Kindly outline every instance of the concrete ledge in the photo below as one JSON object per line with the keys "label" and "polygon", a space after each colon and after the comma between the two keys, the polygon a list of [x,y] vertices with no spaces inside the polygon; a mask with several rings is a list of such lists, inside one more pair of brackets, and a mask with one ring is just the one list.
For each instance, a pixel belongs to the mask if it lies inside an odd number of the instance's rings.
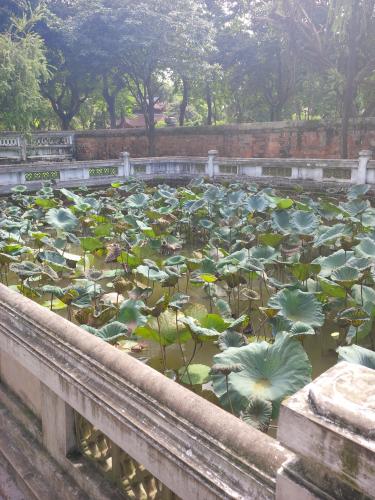
{"label": "concrete ledge", "polygon": [[188,499],[246,498],[274,498],[277,471],[284,461],[291,456],[278,442],[247,425],[228,413],[165,377],[151,368],[132,358],[26,298],[0,285],[0,348],[9,356],[18,360],[60,398],[76,410],[180,497]]}
{"label": "concrete ledge", "polygon": [[72,500],[76,499],[83,500],[88,500],[88,496],[62,471],[54,461],[22,426],[20,426],[8,410],[0,403],[0,427],[2,431],[0,434],[0,458],[16,481],[17,485],[24,494],[26,499],[45,500]]}

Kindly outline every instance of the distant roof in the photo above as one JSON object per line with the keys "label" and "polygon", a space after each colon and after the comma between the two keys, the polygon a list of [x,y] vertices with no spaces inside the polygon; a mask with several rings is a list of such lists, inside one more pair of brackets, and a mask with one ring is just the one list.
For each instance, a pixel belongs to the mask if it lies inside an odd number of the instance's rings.
{"label": "distant roof", "polygon": [[[120,122],[120,128],[145,128],[146,124],[145,123],[145,119],[142,113],[131,118],[125,118],[121,124]],[[155,113],[155,123],[158,123],[165,120],[166,116],[165,114],[161,113]]]}

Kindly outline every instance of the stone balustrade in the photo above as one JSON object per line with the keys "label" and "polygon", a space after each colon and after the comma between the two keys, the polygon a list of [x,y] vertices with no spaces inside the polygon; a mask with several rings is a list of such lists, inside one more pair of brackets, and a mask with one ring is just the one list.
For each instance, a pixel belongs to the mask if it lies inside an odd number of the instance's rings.
{"label": "stone balustrade", "polygon": [[234,499],[238,500],[255,499],[297,500],[332,499],[349,500],[375,498],[375,411],[374,398],[375,370],[341,362],[283,403],[278,424],[278,440],[269,437],[142,363],[48,310],[0,284],[0,425],[0,457],[9,463],[25,490],[34,492],[32,498],[49,499],[93,498],[97,500],[123,498],[148,499]]}
{"label": "stone balustrade", "polygon": [[0,163],[15,163],[49,161],[64,161],[73,159],[75,146],[74,139],[74,133],[70,132],[52,132],[36,133],[25,135],[18,133],[0,133]]}
{"label": "stone balustrade", "polygon": [[131,159],[128,153],[123,153],[119,160],[107,160],[80,162],[74,161],[66,162],[21,164],[0,166],[0,193],[8,193],[16,184],[24,184],[31,190],[39,189],[43,181],[53,181],[57,187],[65,187],[105,185],[117,181],[125,181],[130,178],[138,178],[146,180],[181,180],[195,178],[200,176],[218,180],[252,180],[266,183],[291,184],[297,183],[314,185],[321,188],[323,183],[358,184],[375,185],[375,161],[371,161],[372,151],[362,151],[358,160],[277,159],[251,159],[219,158],[216,151],[209,151],[208,157],[187,157],[143,158]]}

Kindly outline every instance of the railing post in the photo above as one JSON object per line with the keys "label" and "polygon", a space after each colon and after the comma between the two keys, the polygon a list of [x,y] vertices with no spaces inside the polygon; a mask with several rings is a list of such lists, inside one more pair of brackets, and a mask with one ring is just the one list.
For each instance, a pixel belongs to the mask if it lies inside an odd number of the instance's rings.
{"label": "railing post", "polygon": [[367,167],[369,162],[372,158],[372,151],[370,150],[363,150],[359,152],[359,160],[357,178],[357,184],[366,184],[367,180]]}
{"label": "railing post", "polygon": [[281,409],[277,437],[281,444],[295,453],[295,457],[290,459],[279,469],[277,477],[276,500],[316,500],[324,498],[337,498],[348,499],[373,497],[374,489],[375,459],[375,411],[373,401],[374,397],[375,371],[360,365],[341,362],[323,374],[311,384],[286,400]]}
{"label": "railing post", "polygon": [[122,176],[126,178],[130,177],[131,175],[131,171],[130,154],[127,152],[123,152],[121,155],[123,161],[122,170]]}
{"label": "railing post", "polygon": [[216,150],[212,150],[208,151],[208,165],[207,163],[208,171],[207,173],[209,178],[214,178],[216,172],[215,171],[215,167],[218,154],[218,151]]}
{"label": "railing post", "polygon": [[74,418],[74,413],[72,408],[68,405],[44,384],[42,384],[42,425],[43,443],[49,452],[60,464],[68,454],[76,448],[76,444]]}

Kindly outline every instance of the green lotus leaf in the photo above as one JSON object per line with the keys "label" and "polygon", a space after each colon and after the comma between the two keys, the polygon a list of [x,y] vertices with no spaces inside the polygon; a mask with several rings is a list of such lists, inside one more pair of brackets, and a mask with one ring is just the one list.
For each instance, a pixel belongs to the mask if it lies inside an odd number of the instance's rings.
{"label": "green lotus leaf", "polygon": [[59,269],[63,268],[67,268],[67,263],[65,258],[57,252],[51,251],[43,251],[38,253],[38,260],[45,262],[52,267]]}
{"label": "green lotus leaf", "polygon": [[354,285],[351,291],[351,293],[357,304],[362,305],[363,309],[372,317],[375,317],[375,290],[367,286]]}
{"label": "green lotus leaf", "polygon": [[94,232],[95,236],[100,237],[106,237],[110,236],[113,229],[113,225],[111,223],[107,223],[105,224],[101,224],[97,226],[94,228]]}
{"label": "green lotus leaf", "polygon": [[[14,272],[23,278],[28,277],[46,274],[50,275],[47,270],[40,265],[30,261],[24,261],[22,262],[12,263],[10,266],[10,270]],[[55,272],[51,270],[54,277],[58,277]]]}
{"label": "green lotus leaf", "polygon": [[128,331],[126,326],[122,322],[114,321],[104,326],[99,329],[97,329],[87,325],[81,325],[81,329],[82,328],[100,338],[105,341],[109,343],[113,343],[124,336]]}
{"label": "green lotus leaf", "polygon": [[200,325],[205,328],[209,329],[213,329],[220,333],[224,331],[228,326],[228,322],[223,319],[220,315],[216,314],[206,314],[208,315],[200,319]]}
{"label": "green lotus leaf", "polygon": [[28,188],[24,185],[18,185],[13,187],[12,186],[11,191],[14,193],[20,194],[25,192],[27,189]]}
{"label": "green lotus leaf", "polygon": [[[217,264],[217,269],[220,270],[225,269],[225,267],[230,265],[234,266],[238,266],[240,264],[245,263],[248,258],[248,252],[244,249],[230,254],[225,257],[220,259]],[[215,273],[210,273],[213,274]]]}
{"label": "green lotus leaf", "polygon": [[205,328],[197,324],[196,320],[191,317],[187,316],[183,318],[182,317],[181,321],[189,330],[194,339],[199,342],[206,342],[216,340],[219,336],[220,332],[212,328]]}
{"label": "green lotus leaf", "polygon": [[353,340],[356,342],[358,342],[362,341],[372,333],[373,326],[373,322],[374,323],[372,319],[368,320],[363,323],[358,327],[350,326],[347,332],[346,339],[347,344],[352,344]]}
{"label": "green lotus leaf", "polygon": [[342,249],[326,257],[319,257],[312,262],[314,264],[318,264],[322,267],[319,272],[319,276],[329,277],[335,269],[343,266],[347,264],[348,260],[353,257],[354,253],[350,251],[346,252]]}
{"label": "green lotus leaf", "polygon": [[139,265],[135,270],[136,273],[139,274],[145,278],[152,281],[160,281],[165,280],[168,278],[168,274],[164,271],[159,270],[157,267],[152,267],[152,268],[146,265]]}
{"label": "green lotus leaf", "polygon": [[257,397],[272,402],[273,409],[272,414],[273,418],[278,415],[280,403],[286,397],[296,392],[311,381],[311,364],[301,344],[284,332],[277,334],[274,345],[266,342],[256,342],[240,348],[230,348],[221,353],[214,356],[213,360],[214,364],[227,365],[240,364],[244,369],[237,373],[230,373],[228,377],[228,394],[225,376],[218,374],[212,376],[214,392],[219,398],[222,405],[229,409],[232,404],[235,413],[239,414],[243,408],[244,401],[252,397]]}
{"label": "green lotus leaf", "polygon": [[184,311],[186,316],[189,316],[199,321],[199,322],[208,315],[208,311],[206,307],[202,304],[198,303],[196,303],[189,305]]}
{"label": "green lotus leaf", "polygon": [[351,187],[348,191],[347,196],[349,200],[355,199],[359,198],[363,196],[369,191],[370,187],[369,185],[356,185]]}
{"label": "green lotus leaf", "polygon": [[298,322],[293,324],[289,332],[288,331],[290,337],[296,337],[308,335],[315,335],[316,333],[314,329],[309,325],[305,323],[301,322]]}
{"label": "green lotus leaf", "polygon": [[251,249],[250,252],[251,257],[258,260],[262,263],[270,263],[276,260],[276,259],[279,255],[279,254],[273,247],[267,246],[256,246]]}
{"label": "green lotus leaf", "polygon": [[361,258],[357,258],[353,257],[348,260],[347,263],[348,266],[355,268],[359,271],[362,272],[368,269],[372,266],[372,262],[371,259],[363,257]]}
{"label": "green lotus leaf", "polygon": [[47,212],[46,217],[46,221],[53,227],[65,231],[73,231],[78,224],[78,220],[74,214],[68,209],[62,208],[56,209],[58,208],[52,208]]}
{"label": "green lotus leaf", "polygon": [[92,237],[82,237],[84,238],[80,238],[80,242],[82,249],[86,252],[95,252],[95,251],[104,247],[104,245],[100,239]]}
{"label": "green lotus leaf", "polygon": [[250,398],[246,407],[244,411],[240,415],[242,420],[249,425],[263,432],[267,432],[269,427],[272,416],[272,403],[268,401],[255,396]]}
{"label": "green lotus leaf", "polygon": [[145,326],[138,326],[133,333],[143,338],[152,340],[163,346],[166,346],[174,344],[178,341],[181,343],[187,342],[191,337],[189,332],[185,325],[185,318],[183,314],[178,313],[176,326],[176,317],[175,312],[169,311],[168,310],[164,312],[157,318],[151,317]]}
{"label": "green lotus leaf", "polygon": [[288,198],[278,198],[277,196],[274,200],[276,204],[277,208],[282,209],[288,209],[292,207],[294,205],[294,201],[292,199]]}
{"label": "green lotus leaf", "polygon": [[48,300],[41,303],[42,306],[50,309],[54,311],[57,311],[62,310],[67,308],[67,305],[58,298],[54,298],[52,301]]}
{"label": "green lotus leaf", "polygon": [[283,233],[286,234],[290,233],[292,231],[292,227],[290,223],[290,212],[286,210],[277,210],[272,213],[271,218],[271,225],[274,229]]}
{"label": "green lotus leaf", "polygon": [[210,378],[210,367],[206,365],[200,364],[191,364],[188,368],[182,367],[179,369],[180,379],[181,382],[187,385],[200,385],[204,384],[208,382]]}
{"label": "green lotus leaf", "polygon": [[298,262],[294,263],[288,264],[294,277],[300,281],[305,281],[312,275],[316,275],[320,272],[321,268],[320,264],[307,263],[303,263]]}
{"label": "green lotus leaf", "polygon": [[119,314],[117,320],[127,325],[138,326],[144,326],[147,322],[147,318],[140,312],[140,308],[144,306],[144,303],[141,301],[131,300],[127,300],[121,303]]}
{"label": "green lotus leaf", "polygon": [[266,246],[270,246],[274,248],[278,246],[284,238],[286,236],[276,233],[267,233],[263,234],[259,234],[259,240],[261,244]]}
{"label": "green lotus leaf", "polygon": [[149,199],[149,196],[143,193],[137,193],[139,194],[134,194],[128,197],[126,201],[126,205],[130,208],[140,209],[145,207],[148,203]]}
{"label": "green lotus leaf", "polygon": [[170,300],[168,306],[169,307],[174,310],[179,310],[187,304],[188,304],[189,300],[190,300],[190,296],[187,295],[179,292],[173,295]]}
{"label": "green lotus leaf", "polygon": [[248,200],[246,207],[249,212],[257,212],[262,213],[266,211],[269,205],[269,201],[268,197],[263,194],[258,194],[251,196]]}
{"label": "green lotus leaf", "polygon": [[314,327],[319,327],[323,325],[325,317],[322,312],[322,306],[313,293],[303,292],[297,289],[291,290],[287,289],[283,289],[269,300],[268,305],[270,307],[279,309],[278,314],[295,323],[298,322],[302,322]]}
{"label": "green lotus leaf", "polygon": [[350,363],[357,364],[373,369],[375,369],[375,352],[372,351],[357,345],[353,345],[351,346],[340,347],[337,349],[338,355],[338,361],[345,361]]}
{"label": "green lotus leaf", "polygon": [[326,229],[316,236],[315,241],[313,246],[316,248],[324,245],[328,245],[333,243],[337,240],[345,236],[350,236],[352,233],[350,226],[340,223]]}
{"label": "green lotus leaf", "polygon": [[43,208],[54,208],[58,206],[58,204],[55,199],[37,197],[35,200],[35,204]]}
{"label": "green lotus leaf", "polygon": [[232,311],[230,306],[228,302],[222,299],[219,299],[215,297],[214,300],[214,304],[220,314],[223,318],[231,318],[232,316]]}
{"label": "green lotus leaf", "polygon": [[166,266],[180,266],[184,264],[187,258],[181,255],[175,255],[175,256],[168,258],[170,259],[165,260],[163,264]]}
{"label": "green lotus leaf", "polygon": [[329,280],[325,278],[322,277],[318,279],[322,292],[328,296],[343,299],[346,297],[346,293],[345,289],[338,284],[333,281]]}
{"label": "green lotus leaf", "polygon": [[352,217],[357,217],[362,213],[368,208],[370,207],[370,204],[368,200],[352,200],[346,203],[342,203],[340,206]]}
{"label": "green lotus leaf", "polygon": [[347,289],[351,288],[360,278],[360,272],[356,268],[346,265],[334,270],[331,275],[331,279],[340,285]]}
{"label": "green lotus leaf", "polygon": [[240,347],[244,346],[248,344],[247,338],[243,335],[233,330],[227,330],[220,334],[218,341],[218,345],[221,351],[223,351],[231,347]]}
{"label": "green lotus leaf", "polygon": [[250,319],[248,315],[241,315],[240,317],[236,319],[228,320],[227,321],[228,326],[227,327],[229,330],[242,329],[246,327],[249,323]]}
{"label": "green lotus leaf", "polygon": [[361,239],[360,243],[355,248],[355,254],[359,257],[363,257],[368,258],[374,260],[375,258],[375,242],[374,240],[367,237],[362,239]]}
{"label": "green lotus leaf", "polygon": [[320,222],[314,213],[305,211],[294,211],[290,218],[290,224],[293,230],[299,234],[312,235]]}
{"label": "green lotus leaf", "polygon": [[211,274],[200,274],[199,277],[206,283],[213,283],[217,281],[217,277]]}

